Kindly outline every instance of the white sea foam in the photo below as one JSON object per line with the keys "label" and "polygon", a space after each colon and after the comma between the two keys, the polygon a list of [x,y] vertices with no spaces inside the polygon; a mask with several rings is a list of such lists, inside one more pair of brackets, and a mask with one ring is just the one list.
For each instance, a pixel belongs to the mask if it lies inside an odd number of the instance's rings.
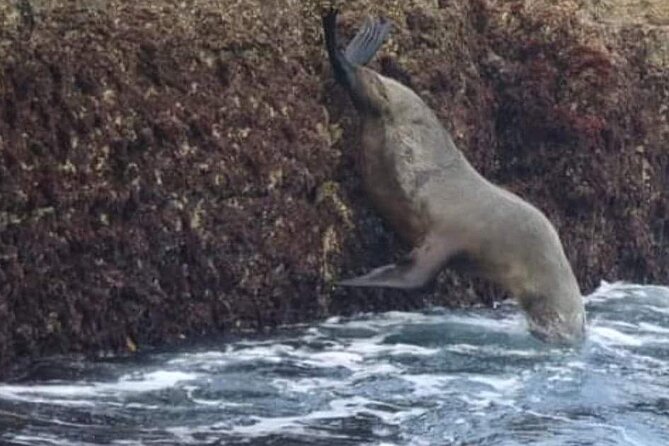
{"label": "white sea foam", "polygon": [[611,327],[599,326],[591,326],[589,330],[589,336],[592,341],[607,346],[615,345],[628,346],[639,346],[643,345],[643,341],[636,336],[626,334]]}
{"label": "white sea foam", "polygon": [[640,322],[639,325],[639,329],[642,331],[652,333],[665,334],[669,334],[669,328],[660,326],[655,324],[644,322]]}
{"label": "white sea foam", "polygon": [[[400,410],[385,403],[358,396],[348,398],[341,398],[330,401],[327,408],[296,416],[276,417],[253,417],[253,423],[248,425],[239,425],[232,428],[231,433],[254,437],[255,436],[264,436],[283,432],[302,433],[309,429],[309,433],[317,436],[320,430],[308,428],[319,421],[343,418],[362,414],[376,416],[388,425],[398,425],[408,418],[418,416],[424,413],[424,409],[414,408],[407,410]],[[391,410],[385,411],[378,408],[380,406],[386,406]],[[330,433],[327,438],[332,438]]]}
{"label": "white sea foam", "polygon": [[429,314],[410,312],[391,311],[377,314],[368,314],[360,315],[354,319],[346,319],[338,317],[328,319],[319,326],[324,328],[337,329],[362,329],[374,331],[381,331],[388,332],[388,327],[395,327],[407,325],[424,325],[442,322],[444,316],[439,314]]}
{"label": "white sea foam", "polygon": [[290,379],[281,378],[272,380],[272,385],[277,388],[289,393],[302,393],[307,394],[314,391],[321,391],[331,389],[335,389],[344,387],[348,385],[349,381],[339,379],[323,378],[312,378]]}
{"label": "white sea foam", "polygon": [[457,380],[457,377],[431,374],[420,374],[416,375],[401,375],[402,379],[412,384],[413,389],[412,391],[415,396],[421,398],[437,395],[442,395],[450,390],[452,393],[453,389],[448,389],[452,382]]}
{"label": "white sea foam", "polygon": [[626,293],[621,290],[627,285],[623,282],[618,282],[610,283],[605,281],[601,281],[599,287],[590,294],[591,295],[586,296],[586,300],[590,301],[612,299],[625,297]]}
{"label": "white sea foam", "polygon": [[228,363],[229,353],[221,351],[209,351],[205,352],[201,352],[189,354],[181,354],[178,356],[167,361],[167,364],[176,365],[185,365],[190,366],[203,364],[206,365],[211,365],[215,364],[220,365]]}
{"label": "white sea foam", "polygon": [[[51,445],[56,446],[67,445],[71,444],[67,441],[54,435],[42,434],[38,435],[40,436],[28,435],[18,435],[12,438],[12,442],[16,445],[20,445],[33,446],[37,444],[44,445]],[[81,446],[90,446],[93,444],[86,442],[78,442],[77,444]]]}
{"label": "white sea foam", "polygon": [[478,328],[493,332],[516,333],[521,333],[525,332],[525,321],[523,316],[519,313],[515,313],[502,319],[497,319],[471,314],[473,315],[449,315],[445,317],[443,322],[450,324],[455,324],[475,327]]}
{"label": "white sea foam", "polygon": [[650,305],[646,307],[646,308],[654,312],[655,313],[665,315],[669,315],[669,307],[659,307],[654,305]]}
{"label": "white sea foam", "polygon": [[499,392],[511,392],[521,388],[521,381],[516,377],[502,377],[491,375],[470,375],[466,377],[470,381],[484,384],[494,389]]}
{"label": "white sea foam", "polygon": [[406,355],[413,356],[428,356],[436,354],[439,350],[435,348],[428,348],[416,345],[397,343],[382,343],[385,337],[381,336],[373,339],[361,340],[353,342],[347,347],[347,351],[355,352],[366,358]]}
{"label": "white sea foam", "polygon": [[17,400],[36,403],[45,403],[74,406],[94,406],[94,401],[81,399],[87,397],[95,398],[109,396],[113,396],[123,393],[133,393],[150,392],[171,387],[179,382],[198,379],[198,375],[179,371],[155,371],[143,374],[124,375],[117,382],[97,382],[76,385],[56,384],[32,385],[0,385],[0,398]]}
{"label": "white sea foam", "polygon": [[609,300],[623,299],[632,297],[640,301],[650,300],[655,303],[659,301],[669,306],[669,287],[661,286],[644,286],[622,282],[618,282],[610,283],[602,281],[596,290],[586,297],[586,301],[591,303],[602,302]]}
{"label": "white sea foam", "polygon": [[351,370],[359,368],[364,359],[362,355],[354,352],[344,351],[328,351],[309,354],[302,354],[301,357],[305,358],[303,363],[315,367],[323,367],[330,368],[343,367]]}

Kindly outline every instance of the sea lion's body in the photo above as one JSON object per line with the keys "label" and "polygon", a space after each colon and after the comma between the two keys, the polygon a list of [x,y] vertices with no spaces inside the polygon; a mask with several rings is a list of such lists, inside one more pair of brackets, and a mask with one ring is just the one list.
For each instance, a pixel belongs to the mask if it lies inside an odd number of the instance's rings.
{"label": "sea lion's body", "polygon": [[387,24],[368,22],[360,33],[364,38],[355,37],[345,55],[334,48],[334,16],[324,20],[329,52],[338,80],[348,88],[361,117],[362,139],[361,171],[366,191],[375,207],[399,234],[415,248],[406,260],[398,264],[381,267],[363,276],[341,283],[350,286],[380,286],[400,288],[418,288],[428,283],[454,258],[464,259],[469,271],[499,284],[516,296],[527,315],[532,333],[546,341],[571,342],[583,338],[585,317],[581,293],[556,231],[546,217],[536,208],[512,193],[487,181],[470,165],[432,111],[412,90],[363,66],[351,62],[360,51],[356,52],[356,38],[366,45],[363,57],[356,58],[365,63],[380,45],[388,30]]}

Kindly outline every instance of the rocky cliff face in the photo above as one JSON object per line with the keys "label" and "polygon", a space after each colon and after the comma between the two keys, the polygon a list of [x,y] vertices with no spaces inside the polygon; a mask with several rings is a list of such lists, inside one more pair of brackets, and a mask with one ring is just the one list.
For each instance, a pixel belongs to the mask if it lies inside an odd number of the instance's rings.
{"label": "rocky cliff face", "polygon": [[[0,7],[0,367],[41,354],[131,349],[200,334],[248,328],[259,329],[351,311],[489,302],[498,292],[447,272],[434,290],[424,293],[334,289],[331,282],[391,261],[404,250],[366,203],[355,168],[357,122],[344,92],[334,85],[322,46],[320,16],[324,2],[287,0],[46,1],[14,1]],[[342,3],[342,33],[349,37],[366,14],[383,14],[396,22],[392,38],[374,64],[378,70],[411,86],[434,108],[470,160],[484,175],[538,205],[556,225],[585,292],[603,279],[666,282],[669,269],[669,90],[668,11],[664,1],[550,1],[385,0]]]}

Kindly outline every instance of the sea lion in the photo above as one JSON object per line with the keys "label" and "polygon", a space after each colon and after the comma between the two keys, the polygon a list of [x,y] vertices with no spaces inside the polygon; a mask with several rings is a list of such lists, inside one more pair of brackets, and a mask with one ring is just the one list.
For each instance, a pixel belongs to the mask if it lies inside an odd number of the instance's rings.
{"label": "sea lion", "polygon": [[365,189],[373,204],[399,235],[414,247],[404,261],[377,268],[365,275],[340,282],[344,286],[416,289],[430,283],[443,268],[455,259],[464,260],[468,271],[497,283],[516,297],[528,320],[530,332],[543,341],[555,343],[571,343],[583,339],[585,331],[585,310],[580,290],[555,229],[543,213],[520,197],[489,182],[472,167],[429,107],[409,88],[366,67],[389,33],[390,22],[368,18],[343,53],[337,46],[336,26],[337,10],[330,10],[323,18],[326,47],[336,80],[346,88],[361,118],[361,172]]}

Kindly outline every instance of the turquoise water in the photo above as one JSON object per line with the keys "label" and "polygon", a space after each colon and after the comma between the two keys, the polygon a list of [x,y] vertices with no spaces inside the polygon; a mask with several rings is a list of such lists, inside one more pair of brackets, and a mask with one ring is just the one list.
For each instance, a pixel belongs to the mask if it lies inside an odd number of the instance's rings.
{"label": "turquoise water", "polygon": [[505,303],[495,309],[447,310],[441,309],[412,313],[389,312],[346,319],[333,318],[319,325],[288,328],[271,338],[202,345],[187,351],[157,353],[126,360],[44,363],[20,383],[0,384],[0,444],[15,445],[391,445],[669,445],[669,288],[605,284],[587,299],[589,330],[587,343],[578,349],[548,347],[529,337],[517,306]]}

